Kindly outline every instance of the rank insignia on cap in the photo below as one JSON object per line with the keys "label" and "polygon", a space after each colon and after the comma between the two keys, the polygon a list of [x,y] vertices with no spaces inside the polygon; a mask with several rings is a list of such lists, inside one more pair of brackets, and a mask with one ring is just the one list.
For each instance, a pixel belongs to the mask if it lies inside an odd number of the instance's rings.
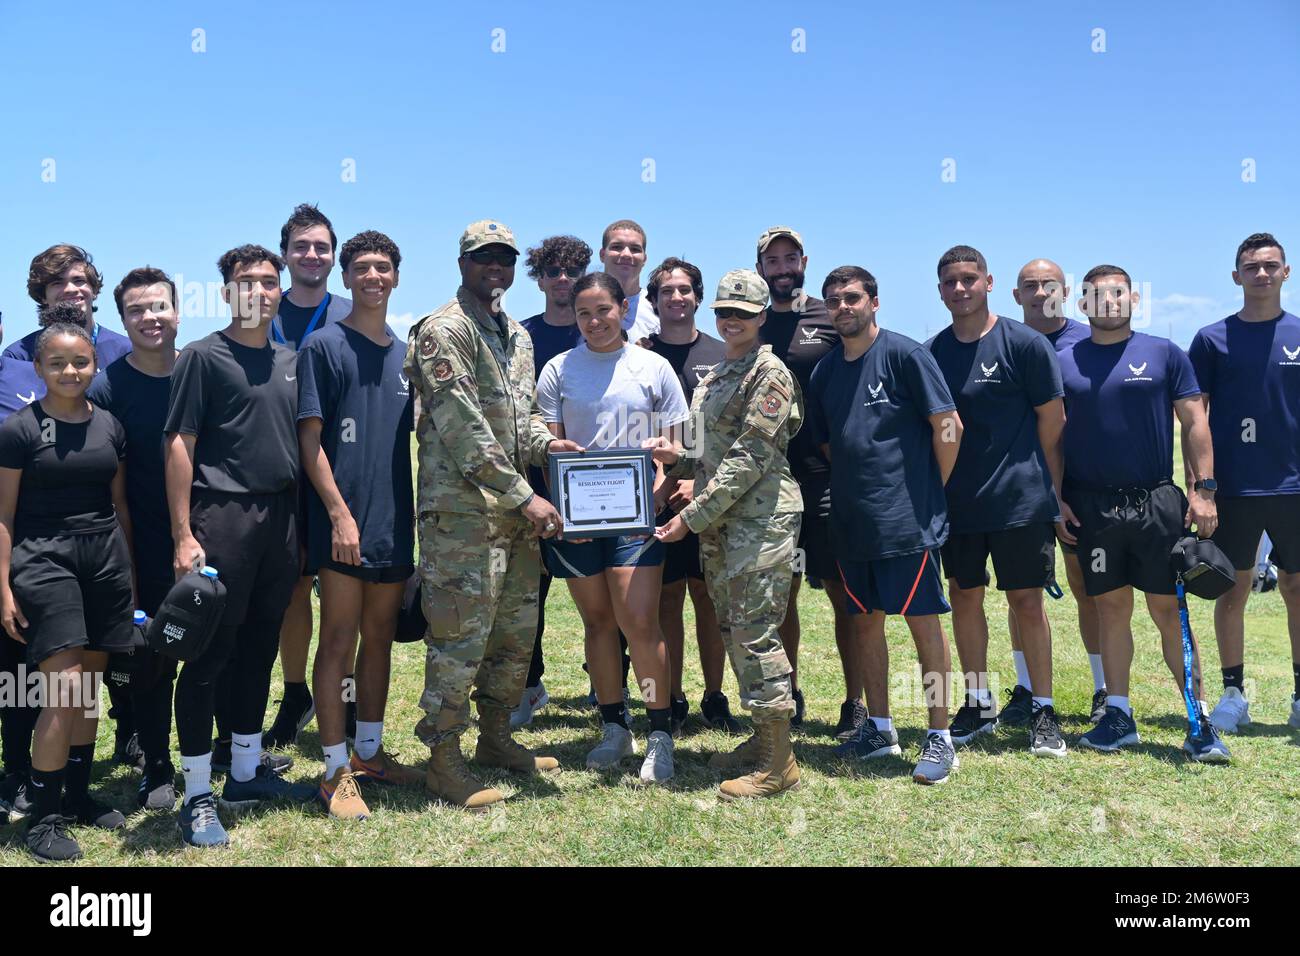
{"label": "rank insignia on cap", "polygon": [[451,362],[445,358],[435,361],[433,368],[433,375],[435,380],[441,382],[449,380],[452,376],[453,371]]}
{"label": "rank insignia on cap", "polygon": [[733,284],[734,291],[739,292],[744,292],[744,286],[743,282],[738,281]]}
{"label": "rank insignia on cap", "polygon": [[497,227],[496,223],[489,223],[486,228],[490,231],[496,231]]}

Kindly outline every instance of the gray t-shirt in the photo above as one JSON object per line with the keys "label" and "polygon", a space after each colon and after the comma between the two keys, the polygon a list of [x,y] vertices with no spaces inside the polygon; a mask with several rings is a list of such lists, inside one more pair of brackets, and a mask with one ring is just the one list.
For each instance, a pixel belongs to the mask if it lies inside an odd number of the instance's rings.
{"label": "gray t-shirt", "polygon": [[609,353],[592,352],[584,342],[548,361],[537,383],[537,399],[546,423],[563,423],[566,437],[587,448],[640,447],[642,442],[689,418],[689,411],[679,380],[668,361],[654,352],[629,344]]}

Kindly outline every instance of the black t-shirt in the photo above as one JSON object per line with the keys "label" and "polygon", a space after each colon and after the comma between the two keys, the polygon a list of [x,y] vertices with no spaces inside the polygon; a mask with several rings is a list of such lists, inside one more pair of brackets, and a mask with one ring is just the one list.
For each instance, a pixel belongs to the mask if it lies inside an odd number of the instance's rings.
{"label": "black t-shirt", "polygon": [[884,328],[864,356],[846,362],[841,343],[815,369],[806,394],[809,437],[831,447],[831,525],[837,554],[858,561],[876,560],[938,548],[948,536],[947,510],[941,473],[933,451],[933,431],[927,417],[956,407],[935,359],[922,344]]}
{"label": "black t-shirt", "polygon": [[15,537],[21,538],[95,533],[112,530],[117,520],[110,486],[126,453],[126,438],[121,424],[107,411],[92,406],[91,416],[86,422],[72,423],[54,419],[45,412],[39,400],[0,423],[0,467],[21,470],[22,474],[15,514]]}
{"label": "black t-shirt", "polygon": [[[386,328],[393,342],[382,347],[358,331],[336,323],[310,336],[298,355],[299,398],[298,419],[318,418],[322,421],[321,444],[342,497],[358,526],[363,567],[407,566],[413,564],[414,537],[410,450],[410,436],[413,426],[413,395],[403,371],[406,347]],[[308,564],[315,569],[331,559],[331,520],[315,488],[308,482],[306,487]]]}
{"label": "black t-shirt", "polygon": [[[841,341],[829,318],[823,300],[807,296],[800,311],[777,312],[769,308],[765,322],[759,331],[761,342],[772,345],[774,354],[783,361],[795,377],[801,390],[807,390],[812,373],[818,362]],[[830,469],[810,434],[802,429],[791,438],[787,454],[794,476],[801,485],[814,476],[823,475]]]}
{"label": "black t-shirt", "polygon": [[[335,324],[351,312],[351,300],[327,292],[319,306],[301,307],[291,303],[288,294],[289,289],[284,291],[271,334],[271,340],[294,350],[301,349],[310,336],[330,324]],[[282,338],[276,336],[277,330]],[[316,321],[311,323],[314,316]]]}
{"label": "black t-shirt", "polygon": [[957,339],[950,325],[927,343],[941,369],[964,427],[957,461],[946,487],[950,523],[953,534],[998,531],[1034,523],[1057,521],[1059,513],[1050,474],[1037,434],[1036,408],[1064,394],[1056,353],[1046,337],[1022,323],[999,316],[990,330],[976,342],[964,343]]}
{"label": "black t-shirt", "polygon": [[664,343],[656,333],[649,336],[651,350],[667,359],[680,380],[688,407],[691,402],[694,390],[704,376],[715,366],[725,360],[725,345],[717,339],[697,330],[694,342],[683,344]]}
{"label": "black t-shirt", "polygon": [[151,376],[137,369],[124,356],[95,377],[87,393],[88,399],[114,416],[124,429],[126,441],[125,491],[132,522],[136,565],[142,578],[171,580],[173,548],[165,487],[163,431],[170,396],[171,376]]}
{"label": "black t-shirt", "polygon": [[552,358],[577,346],[583,339],[576,323],[565,326],[554,326],[545,322],[544,313],[540,313],[526,319],[521,323],[532,339],[535,370],[535,381],[539,378],[542,370]]}
{"label": "black t-shirt", "polygon": [[174,369],[165,432],[196,435],[193,489],[236,494],[274,494],[294,488],[299,468],[296,424],[297,406],[297,354],[275,342],[256,349],[236,343],[219,331],[189,344],[181,353]]}

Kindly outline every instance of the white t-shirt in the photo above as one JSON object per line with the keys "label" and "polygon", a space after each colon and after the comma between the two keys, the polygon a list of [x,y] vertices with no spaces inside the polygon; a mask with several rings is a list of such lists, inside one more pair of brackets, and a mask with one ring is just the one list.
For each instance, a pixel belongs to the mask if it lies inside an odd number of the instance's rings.
{"label": "white t-shirt", "polygon": [[686,421],[690,414],[680,382],[667,359],[644,348],[626,343],[619,349],[606,353],[592,352],[584,342],[550,360],[543,369],[537,384],[537,399],[545,422],[564,424],[565,437],[587,448],[639,448],[644,440],[660,435],[665,429]]}
{"label": "white t-shirt", "polygon": [[641,339],[660,332],[660,322],[643,289],[628,298],[628,311],[623,320],[623,329],[627,332],[629,342],[636,345]]}

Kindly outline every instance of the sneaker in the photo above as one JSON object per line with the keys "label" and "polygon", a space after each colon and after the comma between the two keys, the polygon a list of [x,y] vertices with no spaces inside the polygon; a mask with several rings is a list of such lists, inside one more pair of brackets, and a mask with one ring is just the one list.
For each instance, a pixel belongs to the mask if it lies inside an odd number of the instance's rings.
{"label": "sneaker", "polygon": [[998,722],[997,716],[989,714],[986,708],[978,704],[972,704],[968,702],[961,707],[951,722],[950,733],[953,743],[957,745],[966,745],[982,734],[992,733]]}
{"label": "sneaker", "polygon": [[1107,706],[1106,702],[1108,695],[1108,690],[1104,687],[1094,692],[1091,704],[1090,720],[1093,724],[1097,724],[1104,718]]}
{"label": "sneaker", "polygon": [[1290,715],[1288,721],[1288,725],[1295,729],[1300,729],[1300,695],[1293,694],[1290,701]]}
{"label": "sneaker", "polygon": [[519,704],[510,715],[510,728],[517,728],[529,725],[537,712],[544,708],[549,702],[549,695],[544,685],[540,682],[534,687],[525,687]]}
{"label": "sneaker", "polygon": [[318,798],[324,805],[330,816],[338,819],[367,820],[371,812],[362,797],[357,782],[357,776],[345,765],[337,768],[332,776],[322,778],[318,788]]}
{"label": "sneaker", "polygon": [[839,720],[831,735],[842,741],[848,741],[857,737],[859,732],[867,718],[867,709],[860,699],[845,700],[841,706]]}
{"label": "sneaker", "polygon": [[1218,703],[1209,716],[1209,720],[1215,729],[1222,733],[1231,734],[1238,733],[1240,728],[1250,724],[1251,720],[1248,709],[1249,704],[1239,688],[1226,687]]}
{"label": "sneaker", "polygon": [[[214,740],[211,761],[211,768],[213,772],[229,773],[231,768],[232,741],[226,741]],[[286,755],[268,753],[264,749],[261,762],[269,771],[278,775],[282,775],[293,766],[294,760]]]}
{"label": "sneaker", "polygon": [[938,734],[927,734],[926,744],[913,771],[913,782],[926,785],[936,785],[945,783],[953,770],[959,767],[959,758],[954,747]]}
{"label": "sneaker", "polygon": [[607,723],[602,726],[602,738],[599,744],[588,753],[586,760],[587,769],[605,770],[615,766],[626,757],[636,754],[637,748],[635,740],[630,730],[620,724]]}
{"label": "sneaker", "polygon": [[215,801],[211,793],[205,793],[184,804],[178,814],[178,826],[185,844],[195,847],[225,846],[229,844],[229,837],[219,818]]}
{"label": "sneaker", "polygon": [[6,813],[8,822],[15,823],[25,819],[31,813],[33,805],[28,798],[28,788],[26,773],[12,773],[0,781],[0,812]]}
{"label": "sneaker", "polygon": [[147,766],[137,791],[137,801],[139,808],[145,811],[165,810],[169,811],[174,810],[178,797],[178,793],[175,786],[175,769],[169,761],[161,764]]}
{"label": "sneaker", "polygon": [[255,805],[264,801],[286,801],[298,803],[307,803],[315,797],[317,788],[309,785],[291,784],[272,772],[264,765],[259,765],[252,780],[241,782],[228,775],[223,788],[221,802],[224,807],[237,808]]}
{"label": "sneaker", "polygon": [[125,816],[118,810],[97,800],[88,792],[74,803],[65,795],[62,808],[64,815],[74,822],[84,825],[107,830],[117,830],[126,827]]}
{"label": "sneaker", "polygon": [[146,762],[145,755],[139,744],[138,734],[133,733],[124,739],[119,737],[116,743],[112,759],[115,764],[126,766],[134,770],[144,771]]}
{"label": "sneaker", "polygon": [[1007,692],[1008,699],[997,718],[1000,725],[1011,726],[1011,727],[1029,725],[1033,717],[1033,710],[1032,691],[1027,687],[1017,684],[1013,689]]}
{"label": "sneaker", "polygon": [[1047,705],[1037,709],[1033,712],[1030,744],[1029,749],[1031,754],[1042,757],[1065,757],[1067,750],[1066,744],[1061,734],[1059,721],[1052,705]]}
{"label": "sneaker", "polygon": [[1230,762],[1230,752],[1219,737],[1214,724],[1202,714],[1201,724],[1202,730],[1201,734],[1195,737],[1188,735],[1183,742],[1183,750],[1189,754],[1192,760],[1202,763],[1217,763],[1226,764]]}
{"label": "sneaker", "polygon": [[728,697],[721,690],[704,694],[700,707],[701,717],[706,725],[711,728],[734,734],[741,733],[743,728],[739,720],[733,716],[730,710]]}
{"label": "sneaker", "polygon": [[60,814],[51,814],[38,821],[30,821],[25,839],[26,847],[39,862],[62,862],[79,859],[82,855],[79,845],[70,835],[68,829],[68,820]]}
{"label": "sneaker", "polygon": [[354,750],[350,758],[350,771],[362,780],[401,786],[421,786],[425,778],[425,772],[400,763],[391,756],[381,745],[375,755],[368,759],[362,759]]}
{"label": "sneaker", "polygon": [[1079,745],[1105,752],[1114,752],[1125,746],[1136,744],[1140,740],[1133,717],[1117,707],[1107,706],[1103,718],[1094,729],[1083,735],[1079,741]]}
{"label": "sneaker", "polygon": [[886,732],[879,730],[873,719],[867,718],[863,722],[855,736],[835,748],[835,755],[846,758],[851,757],[863,760],[876,759],[901,755],[901,751],[896,731],[892,729]]}
{"label": "sneaker", "polygon": [[279,702],[280,706],[272,726],[263,736],[263,748],[269,750],[281,749],[295,743],[300,732],[313,718],[315,713],[313,700],[309,690],[304,689],[301,693],[285,694]]}
{"label": "sneaker", "polygon": [[640,779],[643,784],[665,783],[673,777],[674,772],[673,749],[673,741],[671,736],[663,731],[655,731],[649,735],[646,753],[640,772]]}
{"label": "sneaker", "polygon": [[689,701],[685,698],[670,698],[670,714],[671,736],[675,738],[682,735],[689,712]]}
{"label": "sneaker", "polygon": [[796,728],[801,728],[804,722],[805,710],[805,701],[801,690],[797,689],[792,691],[792,696],[795,706],[795,710],[791,720],[791,727]]}

